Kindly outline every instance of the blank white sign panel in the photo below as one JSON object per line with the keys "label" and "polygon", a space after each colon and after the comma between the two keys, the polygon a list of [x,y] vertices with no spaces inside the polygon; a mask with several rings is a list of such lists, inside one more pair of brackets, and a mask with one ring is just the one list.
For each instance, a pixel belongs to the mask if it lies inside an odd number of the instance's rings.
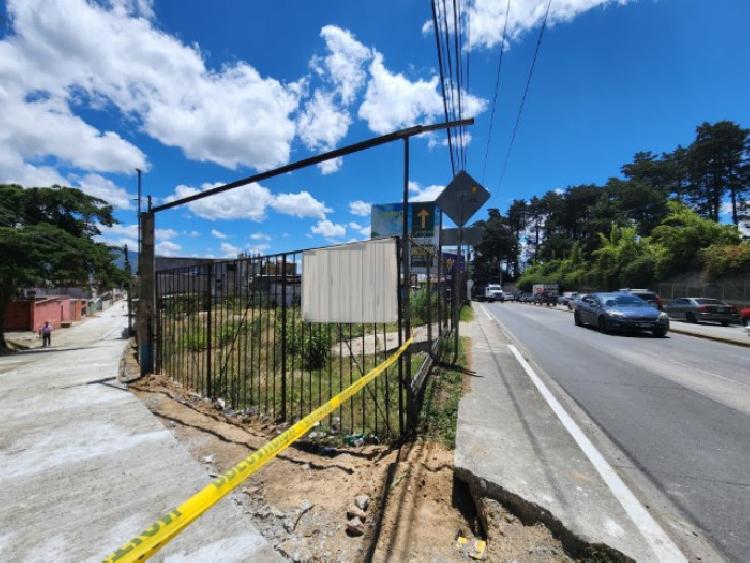
{"label": "blank white sign panel", "polygon": [[394,322],[398,320],[397,305],[398,279],[396,239],[382,239],[353,244],[304,251],[302,269],[302,307],[304,320],[314,322],[332,322],[351,323],[355,322],[378,323]]}

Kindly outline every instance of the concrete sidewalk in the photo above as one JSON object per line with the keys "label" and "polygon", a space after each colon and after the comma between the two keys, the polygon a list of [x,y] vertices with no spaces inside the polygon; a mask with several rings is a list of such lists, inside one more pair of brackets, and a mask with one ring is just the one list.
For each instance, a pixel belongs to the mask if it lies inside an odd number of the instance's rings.
{"label": "concrete sidewalk", "polygon": [[511,343],[482,307],[478,307],[468,335],[472,338],[472,365],[471,390],[461,400],[459,408],[455,460],[456,473],[483,494],[503,501],[518,511],[525,512],[572,536],[575,541],[608,546],[638,561],[681,560],[681,555],[667,537],[662,545],[656,532],[658,546],[654,547],[654,537],[643,533],[643,522],[635,523],[632,510],[628,513],[598,470],[557,416],[510,347]]}
{"label": "concrete sidewalk", "polygon": [[[23,351],[0,359],[0,561],[98,561],[207,484],[210,480],[204,468],[188,454],[165,427],[132,395],[116,383],[117,368],[127,340],[121,336],[127,322],[123,303],[118,305],[53,339],[54,348]],[[154,560],[247,561],[274,561],[280,558],[229,498],[225,498],[157,555]]]}

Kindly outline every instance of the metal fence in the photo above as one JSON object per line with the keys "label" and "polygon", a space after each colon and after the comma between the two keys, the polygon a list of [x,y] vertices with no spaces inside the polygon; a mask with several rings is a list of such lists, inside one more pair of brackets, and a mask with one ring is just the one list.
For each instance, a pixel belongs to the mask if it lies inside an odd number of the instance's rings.
{"label": "metal fence", "polygon": [[713,283],[703,283],[693,280],[683,282],[656,284],[653,289],[665,299],[672,299],[688,297],[698,297],[718,299],[735,305],[750,306],[750,276],[744,278],[724,280]]}
{"label": "metal fence", "polygon": [[[203,396],[223,399],[228,407],[240,413],[265,415],[277,420],[291,421],[304,416],[387,358],[403,342],[404,310],[400,307],[396,323],[317,323],[304,321],[301,313],[302,251],[269,256],[253,257],[157,271],[156,371],[167,374],[185,387]],[[408,358],[365,387],[364,392],[329,417],[323,430],[329,433],[374,435],[381,439],[401,435],[405,429],[408,395],[412,391],[406,374],[419,371],[412,368]],[[440,304],[447,303],[441,296],[445,284],[411,289],[411,308],[417,329],[427,334],[421,340],[433,340],[449,328],[449,320]]]}

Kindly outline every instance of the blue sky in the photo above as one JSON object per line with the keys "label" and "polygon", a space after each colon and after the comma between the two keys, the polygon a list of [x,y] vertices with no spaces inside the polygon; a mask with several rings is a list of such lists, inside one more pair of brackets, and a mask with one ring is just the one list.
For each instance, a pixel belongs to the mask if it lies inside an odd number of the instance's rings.
{"label": "blue sky", "polygon": [[[36,185],[67,183],[112,201],[122,225],[104,234],[105,239],[119,244],[135,241],[135,167],[144,168],[144,192],[161,201],[405,126],[442,120],[434,36],[422,26],[431,18],[429,1],[264,3],[237,1],[200,4],[135,0],[96,4],[75,0],[54,3],[28,0],[4,3],[0,57],[0,181]],[[750,3],[740,0],[631,0],[552,0],[550,19],[503,185],[499,186],[500,175],[546,3],[542,0],[512,0],[500,91],[485,176],[482,171],[506,0],[467,0],[461,3],[471,14],[469,109],[477,117],[468,146],[468,170],[493,193],[487,207],[505,208],[511,200],[578,183],[603,182],[638,150],[666,151],[691,141],[697,123],[728,119],[750,127],[747,23],[750,19]],[[402,180],[401,145],[393,144],[348,157],[328,170],[312,168],[157,215],[159,252],[173,255],[230,256],[242,251],[269,253],[367,237],[367,203],[399,200]],[[430,200],[452,177],[443,134],[412,141],[412,196]]]}

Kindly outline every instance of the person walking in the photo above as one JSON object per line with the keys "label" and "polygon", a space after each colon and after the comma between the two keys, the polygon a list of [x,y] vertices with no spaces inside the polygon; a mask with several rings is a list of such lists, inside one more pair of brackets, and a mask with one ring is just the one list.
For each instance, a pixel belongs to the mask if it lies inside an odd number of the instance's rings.
{"label": "person walking", "polygon": [[39,332],[42,339],[42,347],[51,347],[51,334],[53,330],[53,327],[49,321],[45,321],[45,322],[40,328]]}

